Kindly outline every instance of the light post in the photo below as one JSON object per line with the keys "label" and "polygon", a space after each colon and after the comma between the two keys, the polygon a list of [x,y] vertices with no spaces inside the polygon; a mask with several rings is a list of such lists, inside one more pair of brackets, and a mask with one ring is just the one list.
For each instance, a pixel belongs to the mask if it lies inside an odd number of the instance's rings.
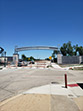
{"label": "light post", "polygon": [[6,67],[6,50],[4,53],[5,58],[4,56],[4,67]]}

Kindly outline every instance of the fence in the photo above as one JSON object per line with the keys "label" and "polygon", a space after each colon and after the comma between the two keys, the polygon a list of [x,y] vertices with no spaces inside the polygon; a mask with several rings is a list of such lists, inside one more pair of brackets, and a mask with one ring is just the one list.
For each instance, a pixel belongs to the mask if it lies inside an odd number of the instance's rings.
{"label": "fence", "polygon": [[83,56],[63,56],[60,54],[58,54],[57,57],[57,63],[60,64],[78,64],[83,63]]}

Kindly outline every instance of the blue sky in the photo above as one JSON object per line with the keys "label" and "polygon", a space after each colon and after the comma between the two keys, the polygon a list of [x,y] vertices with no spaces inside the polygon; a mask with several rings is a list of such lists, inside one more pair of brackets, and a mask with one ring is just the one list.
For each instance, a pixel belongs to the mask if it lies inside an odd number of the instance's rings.
{"label": "blue sky", "polygon": [[[29,46],[53,46],[57,46],[60,44],[61,47],[63,43],[70,41],[71,41],[73,46],[75,44],[82,45],[83,47],[83,0],[0,0],[0,46],[4,48],[7,52],[7,55],[12,55],[14,51],[14,47],[17,45],[18,47]],[[37,58],[43,58],[48,57],[51,55],[52,51],[43,51],[37,50],[33,51],[26,51],[18,53],[21,54],[26,54],[26,56],[30,56],[31,55]]]}

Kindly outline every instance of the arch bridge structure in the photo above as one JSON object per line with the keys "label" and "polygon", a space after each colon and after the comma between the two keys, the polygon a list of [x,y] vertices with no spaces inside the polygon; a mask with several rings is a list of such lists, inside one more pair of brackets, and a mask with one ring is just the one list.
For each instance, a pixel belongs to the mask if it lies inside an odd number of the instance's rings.
{"label": "arch bridge structure", "polygon": [[29,47],[25,47],[15,48],[15,53],[22,51],[31,50],[58,50],[58,48],[56,47],[44,46],[33,46]]}
{"label": "arch bridge structure", "polygon": [[13,55],[13,61],[14,63],[18,63],[19,59],[19,55],[18,52],[22,51],[35,50],[54,50],[52,51],[56,50],[54,51],[59,51],[58,47],[50,46],[31,46],[29,47],[15,47],[15,50],[13,51],[15,51]]}

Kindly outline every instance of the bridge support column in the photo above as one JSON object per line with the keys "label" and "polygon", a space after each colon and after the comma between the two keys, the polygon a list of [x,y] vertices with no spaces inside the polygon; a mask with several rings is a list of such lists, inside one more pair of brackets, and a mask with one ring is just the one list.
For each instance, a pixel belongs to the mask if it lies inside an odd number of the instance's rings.
{"label": "bridge support column", "polygon": [[62,64],[62,55],[61,54],[57,54],[57,62],[58,64]]}
{"label": "bridge support column", "polygon": [[19,60],[19,54],[14,53],[13,56],[13,62],[17,67]]}

